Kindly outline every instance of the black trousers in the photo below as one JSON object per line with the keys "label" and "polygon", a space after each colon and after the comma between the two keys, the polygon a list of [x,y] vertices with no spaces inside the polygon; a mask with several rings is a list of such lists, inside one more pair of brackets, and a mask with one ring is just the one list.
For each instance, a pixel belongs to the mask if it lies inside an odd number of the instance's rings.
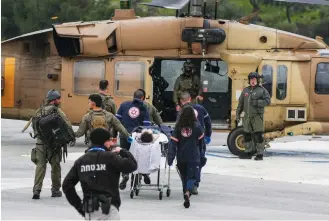
{"label": "black trousers", "polygon": [[181,178],[183,190],[184,194],[187,190],[191,192],[192,192],[193,187],[196,185],[198,175],[199,167],[199,163],[178,163],[177,165]]}

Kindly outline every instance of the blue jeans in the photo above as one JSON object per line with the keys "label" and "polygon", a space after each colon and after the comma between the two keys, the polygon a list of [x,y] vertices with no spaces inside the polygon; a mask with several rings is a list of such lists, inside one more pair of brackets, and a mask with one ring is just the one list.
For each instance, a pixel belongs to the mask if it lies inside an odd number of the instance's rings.
{"label": "blue jeans", "polygon": [[199,163],[178,163],[177,166],[181,176],[183,190],[184,194],[187,190],[191,192],[197,181],[197,177],[199,172]]}

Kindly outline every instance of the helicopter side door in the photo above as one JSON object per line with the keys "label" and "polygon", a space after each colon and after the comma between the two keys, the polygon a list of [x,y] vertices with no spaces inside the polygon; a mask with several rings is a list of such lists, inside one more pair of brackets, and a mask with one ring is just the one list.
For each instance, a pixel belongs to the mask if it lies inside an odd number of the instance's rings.
{"label": "helicopter side door", "polygon": [[149,67],[152,63],[153,58],[134,56],[125,57],[118,56],[110,60],[110,69],[112,70],[113,76],[111,76],[110,84],[110,88],[111,94],[114,99],[118,109],[121,103],[133,99],[133,94],[137,89],[141,89],[145,90],[146,94],[146,101],[151,103],[152,99],[152,79],[148,72]]}
{"label": "helicopter side door", "polygon": [[329,119],[329,62],[329,58],[313,58],[311,68],[310,101],[310,118],[316,120],[324,120],[328,121]]}

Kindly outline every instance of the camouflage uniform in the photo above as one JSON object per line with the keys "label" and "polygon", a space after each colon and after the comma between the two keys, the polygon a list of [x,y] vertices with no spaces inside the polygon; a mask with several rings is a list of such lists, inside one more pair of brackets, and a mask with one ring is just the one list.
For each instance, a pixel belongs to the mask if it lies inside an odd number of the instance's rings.
{"label": "camouflage uniform", "polygon": [[[267,90],[261,86],[259,86],[259,80],[257,85],[254,87],[251,86],[244,88],[240,96],[238,106],[236,112],[236,116],[238,120],[243,110],[244,112],[243,123],[245,146],[246,144],[245,155],[240,158],[250,158],[257,151],[257,156],[262,158],[264,150],[264,145],[265,145],[263,137],[264,129],[264,108],[269,105],[270,105],[271,101],[270,96]],[[260,77],[255,71],[248,75],[248,79],[255,78],[259,79]]]}
{"label": "camouflage uniform", "polygon": [[88,113],[84,115],[80,124],[77,132],[75,132],[75,137],[80,137],[86,134],[87,134],[88,139],[89,138],[91,126],[92,114],[93,112],[95,115],[95,116],[99,115],[104,116],[107,123],[109,127],[108,129],[114,128],[113,129],[120,132],[120,134],[121,134],[128,138],[130,135],[118,119],[111,113],[104,110],[95,111],[93,110]]}
{"label": "camouflage uniform", "polygon": [[108,95],[102,93],[98,93],[98,95],[100,95],[102,99],[103,105],[104,105],[103,109],[113,114],[114,116],[116,113],[116,106],[112,97]]}
{"label": "camouflage uniform", "polygon": [[190,62],[185,62],[184,65],[184,73],[177,78],[175,83],[174,86],[173,97],[173,101],[176,105],[179,104],[180,97],[183,92],[188,92],[191,96],[191,100],[192,105],[197,103],[196,98],[201,93],[201,89],[200,80],[199,76],[195,75],[193,70],[195,69],[193,64],[189,63]]}
{"label": "camouflage uniform", "polygon": [[157,109],[153,105],[149,103],[144,101],[144,102],[146,105],[150,116],[150,120],[151,122],[156,124],[159,125],[163,124],[162,118],[161,117]]}
{"label": "camouflage uniform", "polygon": [[[100,95],[102,99],[102,109],[107,111],[113,114],[114,116],[116,113],[116,106],[112,97],[101,92],[97,94]],[[113,128],[109,128],[111,129],[109,130],[112,137],[117,137],[118,133],[118,131]]]}
{"label": "camouflage uniform", "polygon": [[[52,197],[57,197],[62,195],[60,191],[61,185],[61,168],[60,163],[62,159],[62,153],[61,148],[57,149],[54,153],[54,148],[48,146],[39,138],[41,137],[37,135],[37,141],[35,149],[36,159],[36,166],[34,184],[33,191],[34,195],[33,199],[38,199],[42,188],[43,182],[45,176],[47,165],[47,160],[51,166],[51,173],[52,187],[51,189],[52,193]],[[73,138],[74,136],[74,132],[71,124],[62,110],[58,107],[58,112],[61,117],[65,120],[69,129],[69,132]],[[56,106],[52,104],[47,104],[42,108],[37,110],[36,116],[40,116],[41,112],[47,113]],[[33,133],[37,134],[37,130]]]}

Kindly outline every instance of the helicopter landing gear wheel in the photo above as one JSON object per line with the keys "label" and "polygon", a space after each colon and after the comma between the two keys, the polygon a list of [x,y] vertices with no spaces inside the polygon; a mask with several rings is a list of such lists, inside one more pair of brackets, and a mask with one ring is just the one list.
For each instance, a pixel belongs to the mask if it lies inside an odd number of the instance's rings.
{"label": "helicopter landing gear wheel", "polygon": [[227,144],[229,149],[232,154],[239,156],[244,153],[244,151],[246,147],[244,141],[243,133],[244,133],[243,127],[237,127],[230,132],[227,139]]}

